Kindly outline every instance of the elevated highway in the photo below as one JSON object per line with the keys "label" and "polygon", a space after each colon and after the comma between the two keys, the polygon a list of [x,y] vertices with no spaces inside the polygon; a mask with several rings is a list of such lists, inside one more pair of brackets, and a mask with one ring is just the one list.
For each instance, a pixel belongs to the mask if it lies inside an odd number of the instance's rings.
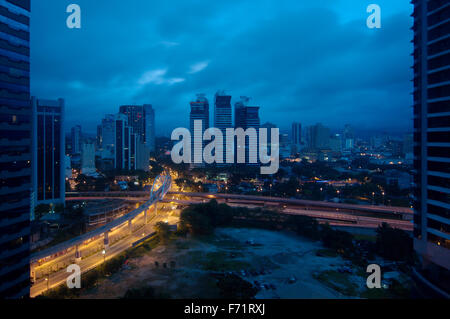
{"label": "elevated highway", "polygon": [[[357,205],[337,203],[270,197],[229,194],[192,193],[174,192],[168,192],[162,202],[173,203],[180,205],[189,205],[204,202],[215,199],[219,202],[226,203],[231,206],[243,206],[251,208],[262,207],[267,207],[278,210],[280,213],[289,214],[295,214],[309,216],[315,218],[320,222],[327,222],[331,225],[357,227],[375,229],[383,223],[387,223],[392,227],[402,229],[406,231],[412,231],[413,226],[412,221],[413,217],[413,213],[412,209],[402,207],[363,205]],[[120,198],[132,201],[138,201],[144,193],[140,192],[123,192],[91,193],[68,193],[66,199],[69,200],[89,200],[113,198]]]}
{"label": "elevated highway", "polygon": [[[156,178],[150,193],[147,192],[148,199],[136,209],[96,229],[74,238],[41,251],[32,254],[30,261],[32,279],[36,279],[36,271],[39,269],[48,269],[46,278],[39,281],[35,280],[35,284],[31,288],[31,297],[35,297],[46,290],[45,285],[46,282],[52,281],[51,287],[55,287],[63,283],[68,274],[58,269],[58,262],[65,265],[69,261],[74,260],[82,266],[82,272],[86,272],[99,264],[103,260],[107,257],[101,258],[87,258],[83,259],[81,253],[81,247],[98,243],[100,239],[104,238],[100,243],[103,247],[103,255],[108,254],[108,259],[131,247],[133,241],[142,238],[141,233],[146,232],[153,231],[152,225],[146,226],[150,220],[157,221],[154,216],[148,216],[152,208],[156,208],[157,203],[162,200],[170,189],[171,185],[171,179],[170,174],[161,175]],[[133,229],[132,221],[142,219],[144,226],[137,229]],[[108,249],[110,244],[110,234],[117,234],[117,240],[111,250]],[[56,264],[56,271],[50,275],[50,271]],[[140,201],[143,202],[143,197],[140,197]]]}

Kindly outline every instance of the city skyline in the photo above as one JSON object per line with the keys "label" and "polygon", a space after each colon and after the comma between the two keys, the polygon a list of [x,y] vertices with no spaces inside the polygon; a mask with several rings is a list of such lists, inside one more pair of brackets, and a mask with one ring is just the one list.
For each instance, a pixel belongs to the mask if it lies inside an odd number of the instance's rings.
{"label": "city skyline", "polygon": [[[314,11],[310,5],[291,2],[287,6],[268,2],[250,15],[245,12],[255,4],[251,1],[243,3],[201,3],[170,5],[186,9],[174,11],[163,4],[142,4],[125,8],[120,4],[105,4],[108,8],[82,0],[79,4],[83,11],[83,27],[78,31],[64,27],[66,1],[51,6],[44,1],[34,4],[32,24],[34,45],[31,84],[31,94],[44,98],[65,98],[67,105],[67,126],[71,127],[82,122],[86,132],[94,132],[103,115],[110,113],[120,105],[152,103],[157,114],[157,136],[168,135],[173,128],[187,126],[189,111],[188,103],[196,93],[205,93],[211,101],[217,89],[225,89],[226,93],[233,96],[232,105],[243,95],[252,96],[254,105],[261,105],[261,121],[269,119],[283,129],[289,130],[290,124],[285,121],[286,114],[307,125],[322,122],[333,128],[345,123],[372,129],[400,132],[411,131],[412,104],[409,68],[412,64],[411,43],[412,7],[382,1],[383,13],[383,28],[371,31],[365,24],[367,16],[364,3],[352,5],[349,1],[341,1],[337,4],[316,3]],[[166,13],[164,22],[151,15],[156,7]],[[190,13],[190,19],[180,19],[178,11]],[[72,62],[77,60],[90,61],[75,68]],[[241,20],[238,26],[231,26],[227,21]],[[88,109],[92,115],[87,118],[82,115]],[[173,119],[174,113],[187,115]],[[317,31],[313,38],[310,34],[311,28]],[[326,122],[321,115],[329,114]],[[120,26],[126,21],[126,30]]]}
{"label": "city skyline", "polygon": [[[395,299],[450,298],[450,134],[450,0],[416,0],[406,3],[355,4],[354,0],[320,0],[310,3],[240,0],[207,3],[203,0],[139,3],[79,0],[75,5],[67,1],[0,0],[0,213],[0,299],[239,299],[258,300],[273,299]],[[194,302],[185,307],[184,314],[194,312]]]}

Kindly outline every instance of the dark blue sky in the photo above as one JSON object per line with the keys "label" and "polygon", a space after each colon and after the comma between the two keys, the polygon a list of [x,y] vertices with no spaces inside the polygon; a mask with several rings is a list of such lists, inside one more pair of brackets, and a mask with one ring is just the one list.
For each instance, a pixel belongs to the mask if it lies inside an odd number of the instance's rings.
{"label": "dark blue sky", "polygon": [[[219,89],[224,89],[233,96],[233,104],[241,95],[252,96],[252,103],[261,106],[261,122],[271,121],[286,130],[294,120],[308,125],[320,122],[337,129],[347,123],[369,130],[406,131],[412,127],[411,39],[412,7],[409,0],[316,0],[312,1],[290,0],[94,0],[32,0],[32,94],[42,98],[66,98],[67,127],[80,123],[86,131],[94,132],[104,114],[117,112],[120,104],[151,103],[157,112],[157,134],[169,134],[174,127],[188,126],[189,102],[197,93],[207,93],[211,106],[214,93]],[[82,28],[78,30],[66,28],[66,6],[71,3],[80,4],[82,11]],[[374,2],[380,5],[382,12],[382,29],[368,29],[366,7]]]}

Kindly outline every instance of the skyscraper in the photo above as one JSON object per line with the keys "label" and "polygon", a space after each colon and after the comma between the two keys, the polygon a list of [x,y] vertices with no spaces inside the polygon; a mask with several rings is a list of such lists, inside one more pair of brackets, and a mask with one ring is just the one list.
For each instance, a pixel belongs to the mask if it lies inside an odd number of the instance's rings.
{"label": "skyscraper", "polygon": [[301,123],[295,122],[292,125],[292,143],[295,145],[301,145],[302,141],[302,136],[301,131],[302,133],[302,127]]}
{"label": "skyscraper", "polygon": [[[192,150],[191,155],[194,160],[194,153],[202,154],[205,143],[201,145],[195,145],[194,140],[194,135],[198,135],[203,139],[203,134],[205,130],[209,128],[209,102],[205,95],[206,94],[197,94],[195,101],[190,102],[191,111],[190,112],[190,130],[192,137]],[[202,125],[201,129],[195,129],[195,121],[201,121]],[[194,163],[194,166],[199,166],[203,165],[203,160],[202,163]]]}
{"label": "skyscraper", "polygon": [[355,142],[355,137],[353,128],[350,124],[346,124],[344,128],[343,134],[343,138],[342,140],[344,149],[349,150],[353,149]]}
{"label": "skyscraper", "polygon": [[320,123],[317,124],[308,128],[309,130],[308,134],[309,140],[309,148],[316,150],[320,150],[329,148],[330,140],[330,129],[324,126]]}
{"label": "skyscraper", "polygon": [[82,135],[82,129],[80,125],[77,125],[71,129],[71,138],[72,150],[72,154],[79,154],[81,153]]}
{"label": "skyscraper", "polygon": [[148,104],[142,105],[125,105],[120,107],[120,113],[126,115],[128,118],[128,125],[133,128],[133,131],[148,148],[150,152],[155,152],[155,113],[152,105]]}
{"label": "skyscraper", "polygon": [[30,216],[30,197],[32,168],[31,167],[31,129],[32,121],[30,103],[30,51],[29,46],[30,0],[1,0],[0,5],[0,147],[0,260],[0,299],[9,298],[19,298],[29,295],[29,286],[30,270],[29,266]]}
{"label": "skyscraper", "polygon": [[123,114],[117,114],[115,119],[114,132],[115,137],[114,150],[114,165],[115,169],[130,169],[130,128],[128,125],[128,117]]}
{"label": "skyscraper", "polygon": [[64,100],[45,100],[37,99],[33,97],[32,102],[33,126],[33,191],[36,204],[65,204],[65,149],[64,126]]}
{"label": "skyscraper", "polygon": [[[218,91],[215,96],[214,121],[214,127],[222,132],[223,140],[223,162],[226,162],[226,128],[232,128],[232,117],[231,96],[227,95],[222,91]],[[220,165],[218,166],[223,166],[224,164]]]}
{"label": "skyscraper", "polygon": [[92,141],[87,140],[82,143],[81,152],[81,173],[84,175],[88,175],[92,174],[96,172],[95,159],[95,145],[93,141]]}
{"label": "skyscraper", "polygon": [[292,140],[292,154],[296,154],[297,153],[301,150],[302,140],[302,127],[301,123],[295,122],[292,125],[292,134],[291,132]]}
{"label": "skyscraper", "polygon": [[[260,126],[259,109],[261,108],[257,106],[248,106],[249,98],[243,96],[240,101],[235,104],[235,128],[241,128],[246,130],[253,127],[256,131],[256,137],[250,136],[246,137],[245,146],[246,147],[245,154],[246,154],[245,159],[247,165],[253,166],[258,163],[258,151],[254,154],[251,154],[250,149],[254,149],[258,150],[258,135]],[[235,150],[236,157],[238,153],[238,149]],[[236,145],[237,149],[240,145]]]}
{"label": "skyscraper", "polygon": [[135,170],[149,170],[149,149],[147,148],[142,140],[142,135],[139,133],[135,133],[133,127],[129,125],[128,118],[125,114],[120,113],[116,115],[114,122],[114,137],[115,137],[113,150],[114,154],[114,169]]}
{"label": "skyscraper", "polygon": [[126,115],[128,119],[128,125],[133,128],[134,133],[140,135],[143,140],[145,140],[145,123],[144,106],[142,105],[122,105],[124,106],[120,106],[120,113]]}
{"label": "skyscraper", "polygon": [[153,105],[146,104],[142,107],[144,107],[144,113],[145,121],[144,119],[145,127],[145,144],[150,152],[155,152],[156,148],[155,122],[155,112],[152,106]]}
{"label": "skyscraper", "polygon": [[448,18],[450,14],[450,7],[448,1],[436,1],[414,0],[414,24],[413,28],[414,34],[414,169],[415,175],[414,206],[415,210],[414,223],[414,247],[421,260],[421,266],[417,268],[415,274],[421,286],[441,296],[450,297],[450,169],[450,124],[449,120],[450,104],[450,44],[449,37],[450,23]]}
{"label": "skyscraper", "polygon": [[112,114],[109,114],[102,120],[101,129],[97,134],[101,134],[100,140],[100,153],[102,159],[110,159],[114,158],[114,154],[115,138],[116,140],[115,133],[116,116]]}

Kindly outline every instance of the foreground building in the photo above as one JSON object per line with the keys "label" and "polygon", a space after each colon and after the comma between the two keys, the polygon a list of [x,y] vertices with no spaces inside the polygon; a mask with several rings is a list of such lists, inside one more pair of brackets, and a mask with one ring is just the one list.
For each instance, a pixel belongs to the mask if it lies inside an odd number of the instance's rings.
{"label": "foreground building", "polygon": [[30,5],[30,0],[0,0],[0,174],[1,178],[0,187],[0,299],[9,298],[21,298],[29,295],[29,289],[30,269],[29,265],[30,219],[30,198],[32,169],[31,164],[32,122],[30,102],[30,47],[29,43]]}
{"label": "foreground building", "polygon": [[414,247],[421,259],[420,265],[416,270],[416,276],[421,287],[433,295],[450,297],[450,153],[450,36],[450,1],[435,1],[414,0],[414,104],[414,155],[415,183],[414,197],[415,203],[414,232]]}
{"label": "foreground building", "polygon": [[41,204],[49,204],[56,205],[65,203],[65,149],[64,126],[64,100],[44,100],[33,98],[32,97],[33,131],[33,138],[32,143],[33,156],[32,160],[33,168],[33,192],[34,206]]}

